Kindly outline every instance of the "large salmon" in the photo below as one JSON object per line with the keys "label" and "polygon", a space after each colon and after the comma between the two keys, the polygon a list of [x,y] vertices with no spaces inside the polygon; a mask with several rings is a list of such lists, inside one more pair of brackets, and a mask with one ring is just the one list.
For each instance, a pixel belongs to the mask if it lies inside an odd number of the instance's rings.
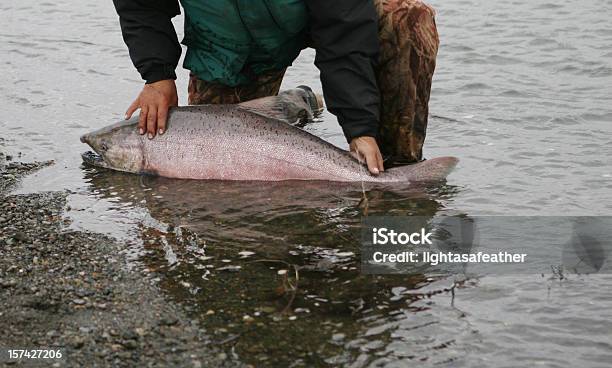
{"label": "large salmon", "polygon": [[81,141],[90,145],[96,153],[89,152],[82,155],[86,163],[110,169],[134,173],[152,174],[171,178],[272,181],[289,180],[317,180],[347,182],[388,182],[405,183],[419,181],[433,181],[445,178],[457,163],[457,159],[453,157],[434,158],[412,165],[389,169],[378,176],[370,175],[364,165],[356,160],[350,153],[282,120],[266,116],[240,105],[203,105],[172,108],[169,114],[166,133],[151,140],[137,132],[137,118],[119,122],[82,136]]}

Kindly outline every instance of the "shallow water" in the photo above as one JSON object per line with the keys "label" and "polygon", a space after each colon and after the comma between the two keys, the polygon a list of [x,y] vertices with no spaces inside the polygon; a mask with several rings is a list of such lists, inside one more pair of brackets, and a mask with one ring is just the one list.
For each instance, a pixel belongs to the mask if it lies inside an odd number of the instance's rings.
{"label": "shallow water", "polygon": [[[610,275],[576,276],[561,280],[547,276],[491,276],[461,283],[452,295],[453,280],[432,270],[405,276],[363,276],[358,271],[356,228],[365,210],[360,189],[322,184],[191,182],[110,173],[82,167],[79,153],[87,148],[77,138],[83,133],[118,119],[142,85],[127,56],[112,4],[65,1],[42,3],[27,0],[2,2],[0,10],[6,23],[0,32],[0,63],[4,72],[0,92],[3,101],[0,128],[4,149],[22,161],[55,159],[56,164],[27,179],[19,191],[70,190],[66,216],[75,228],[108,233],[125,241],[131,268],[157,279],[166,296],[187,308],[231,355],[251,363],[267,359],[268,364],[287,364],[299,357],[298,364],[341,364],[349,366],[401,366],[408,362],[446,366],[518,366],[537,364],[548,366],[606,366],[612,359]],[[407,215],[609,215],[612,211],[612,106],[612,32],[609,26],[612,4],[605,0],[555,3],[542,1],[486,2],[432,1],[438,12],[437,21],[442,41],[430,104],[431,117],[425,153],[427,157],[454,155],[462,161],[445,185],[400,191],[368,190],[367,214]],[[306,50],[286,75],[284,89],[305,83],[320,91],[312,50]],[[333,117],[325,112],[321,120],[305,128],[339,146],[347,145]],[[179,90],[186,92],[186,71],[179,78]]]}

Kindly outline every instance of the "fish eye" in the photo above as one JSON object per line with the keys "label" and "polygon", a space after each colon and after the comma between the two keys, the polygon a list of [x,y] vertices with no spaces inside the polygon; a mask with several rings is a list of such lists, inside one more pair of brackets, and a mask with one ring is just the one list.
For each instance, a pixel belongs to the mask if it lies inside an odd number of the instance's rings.
{"label": "fish eye", "polygon": [[107,151],[108,149],[108,147],[106,143],[102,143],[100,147],[102,151]]}

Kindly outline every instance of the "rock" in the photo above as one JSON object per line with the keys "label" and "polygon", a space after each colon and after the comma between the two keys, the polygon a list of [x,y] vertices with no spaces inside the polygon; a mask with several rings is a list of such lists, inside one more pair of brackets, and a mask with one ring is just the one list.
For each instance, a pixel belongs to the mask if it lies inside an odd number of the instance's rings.
{"label": "rock", "polygon": [[126,340],[128,341],[124,341],[122,344],[126,349],[131,350],[137,349],[139,346],[139,345],[136,341],[132,340]]}
{"label": "rock", "polygon": [[94,294],[94,292],[90,290],[80,289],[79,288],[76,292],[77,296],[82,297],[90,296]]}
{"label": "rock", "polygon": [[4,281],[0,281],[0,286],[2,286],[4,288],[11,288],[16,286],[17,284],[18,283],[14,280],[8,280]]}
{"label": "rock", "polygon": [[122,336],[124,340],[137,340],[139,337],[139,335],[135,332],[131,330],[127,330],[129,331],[125,331]]}
{"label": "rock", "polygon": [[170,317],[164,317],[160,319],[159,324],[165,326],[172,326],[177,324],[179,320],[172,316],[168,316]]}
{"label": "rock", "polygon": [[27,235],[23,232],[19,231],[13,235],[13,239],[20,242],[26,242],[29,240]]}
{"label": "rock", "polygon": [[218,268],[217,269],[218,271],[237,272],[238,272],[241,270],[241,266],[237,265],[228,265],[230,266],[226,266]]}
{"label": "rock", "polygon": [[260,307],[259,310],[264,313],[269,314],[275,313],[277,311],[276,308],[269,306],[263,306],[265,307]]}
{"label": "rock", "polygon": [[72,347],[76,349],[79,349],[83,347],[85,342],[85,338],[83,337],[75,337],[71,342]]}

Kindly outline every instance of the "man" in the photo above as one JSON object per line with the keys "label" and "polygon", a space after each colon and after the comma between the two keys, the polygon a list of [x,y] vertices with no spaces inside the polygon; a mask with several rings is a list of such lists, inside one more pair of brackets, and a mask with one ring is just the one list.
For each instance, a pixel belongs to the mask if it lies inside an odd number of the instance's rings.
{"label": "man", "polygon": [[[390,164],[415,162],[422,159],[422,149],[427,123],[429,95],[439,40],[435,26],[433,9],[418,0],[180,0],[185,12],[185,36],[182,43],[188,47],[183,66],[190,70],[189,104],[222,103],[237,103],[278,93],[285,70],[309,43],[316,51],[315,65],[320,69],[323,90],[328,110],[337,117],[352,152],[365,161],[371,174],[377,175],[384,170],[383,154]],[[124,39],[129,49],[131,59],[146,83],[140,94],[127,110],[126,119],[140,108],[139,131],[151,139],[165,131],[168,109],[178,103],[174,72],[182,51],[170,19],[181,12],[177,0],[113,0],[119,16]]]}

